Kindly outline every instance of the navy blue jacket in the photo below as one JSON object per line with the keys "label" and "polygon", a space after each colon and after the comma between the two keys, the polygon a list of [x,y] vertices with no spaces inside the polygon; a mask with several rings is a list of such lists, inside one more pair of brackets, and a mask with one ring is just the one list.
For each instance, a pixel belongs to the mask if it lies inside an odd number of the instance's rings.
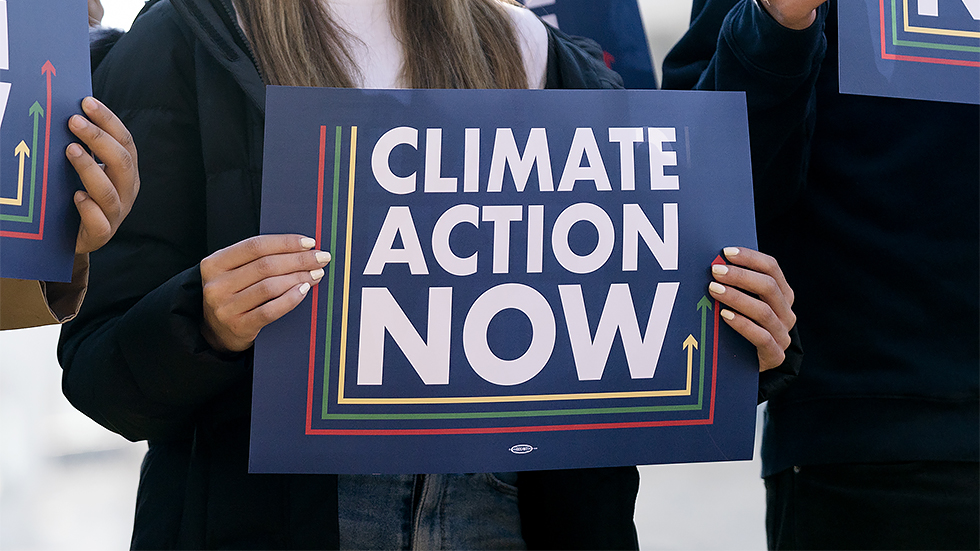
{"label": "navy blue jacket", "polygon": [[[225,356],[211,349],[200,334],[203,304],[199,260],[215,251],[258,233],[264,122],[265,88],[228,0],[153,0],[115,45],[99,42],[97,56],[105,55],[94,76],[94,92],[126,123],[138,145],[142,188],[132,211],[109,244],[91,255],[91,286],[78,318],[64,329],[59,347],[64,393],[75,407],[105,427],[132,440],[148,440],[150,446],[142,467],[132,544],[134,548],[325,549],[338,547],[335,475],[247,475],[252,352]],[[531,548],[637,548],[632,516],[639,478],[635,467],[520,474],[522,534]],[[605,67],[598,47],[551,31],[547,86],[566,88],[620,88],[620,77]]]}
{"label": "navy blue jacket", "polygon": [[839,94],[835,2],[822,6],[816,24],[801,32],[783,28],[753,0],[695,0],[691,28],[664,62],[664,87],[677,89],[742,90],[747,92],[760,247],[778,259],[796,293],[795,309],[806,356],[797,382],[769,401],[763,444],[764,474],[771,474],[794,465],[927,460],[978,461],[980,353],[980,220],[980,112],[978,106]]}

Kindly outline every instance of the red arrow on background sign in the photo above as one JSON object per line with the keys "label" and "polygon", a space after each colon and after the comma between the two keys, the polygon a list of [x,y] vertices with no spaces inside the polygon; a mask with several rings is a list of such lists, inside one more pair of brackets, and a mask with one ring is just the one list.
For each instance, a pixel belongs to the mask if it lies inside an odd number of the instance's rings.
{"label": "red arrow on background sign", "polygon": [[42,185],[41,208],[39,224],[39,238],[43,240],[46,207],[49,160],[52,110],[52,77],[56,75],[56,71],[49,59],[42,67],[41,72],[46,75],[46,115],[44,157]]}

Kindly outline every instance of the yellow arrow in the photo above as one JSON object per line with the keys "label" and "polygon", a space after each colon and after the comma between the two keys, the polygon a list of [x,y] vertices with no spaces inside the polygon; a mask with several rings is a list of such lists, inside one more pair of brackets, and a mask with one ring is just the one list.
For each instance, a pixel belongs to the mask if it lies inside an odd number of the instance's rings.
{"label": "yellow arrow", "polygon": [[18,188],[16,198],[0,198],[0,205],[4,205],[21,206],[23,201],[23,186],[24,178],[25,158],[30,156],[30,150],[26,143],[22,140],[15,149],[15,156],[19,157]]}
{"label": "yellow arrow", "polygon": [[686,390],[690,392],[691,388],[693,375],[693,350],[698,349],[698,341],[690,334],[681,346],[687,350],[687,386]]}

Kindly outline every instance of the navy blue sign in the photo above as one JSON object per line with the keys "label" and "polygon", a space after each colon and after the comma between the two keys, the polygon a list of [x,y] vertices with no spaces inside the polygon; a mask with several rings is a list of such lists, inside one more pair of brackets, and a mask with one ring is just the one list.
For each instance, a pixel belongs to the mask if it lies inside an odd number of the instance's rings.
{"label": "navy blue sign", "polygon": [[347,90],[270,87],[268,92],[261,232],[308,234],[334,255],[325,277],[297,309],[262,331],[256,344],[250,469],[255,472],[410,473],[503,471],[751,458],[758,371],[755,349],[718,319],[719,306],[707,297],[710,267],[724,246],[755,244],[745,100],[742,93],[627,91]]}
{"label": "navy blue sign", "polygon": [[0,161],[0,277],[57,281],[70,281],[79,217],[72,201],[73,192],[80,187],[77,176],[65,156],[65,149],[73,139],[67,128],[68,117],[80,111],[80,100],[91,93],[86,1],[78,0],[0,0]]}
{"label": "navy blue sign", "polygon": [[587,37],[599,43],[603,47],[606,64],[621,75],[627,88],[642,89],[658,88],[652,60],[637,0],[608,0],[600,2],[593,0],[521,0],[524,4],[550,24],[571,35]]}
{"label": "navy blue sign", "polygon": [[861,2],[838,2],[840,61],[840,89],[842,93],[978,104],[980,100],[980,0],[865,0]]}

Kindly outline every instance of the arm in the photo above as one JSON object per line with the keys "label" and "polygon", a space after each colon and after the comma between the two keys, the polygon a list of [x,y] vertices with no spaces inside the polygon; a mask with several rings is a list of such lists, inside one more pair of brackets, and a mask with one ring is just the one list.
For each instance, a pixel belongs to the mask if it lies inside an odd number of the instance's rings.
{"label": "arm", "polygon": [[[313,244],[299,236],[263,236],[251,238],[208,255],[208,230],[219,230],[253,203],[245,199],[253,181],[246,175],[226,193],[220,206],[208,192],[208,177],[197,104],[199,93],[193,45],[169,5],[161,3],[144,14],[96,73],[95,89],[126,123],[140,146],[141,193],[129,216],[109,244],[93,254],[90,292],[77,319],[64,327],[58,353],[64,370],[63,391],[75,407],[107,428],[133,440],[187,438],[201,411],[212,406],[221,394],[250,378],[251,345],[260,329],[298,304],[320,277],[329,255],[310,250]],[[164,47],[168,50],[148,59],[144,53]]]}
{"label": "arm", "polygon": [[[775,16],[763,9],[766,0],[694,0],[691,27],[669,54],[664,63],[664,88],[681,89],[746,91],[756,200],[757,221],[763,224],[779,214],[796,199],[804,184],[814,117],[814,88],[826,47],[822,24],[828,10],[821,0],[768,0]],[[800,31],[780,24],[778,17],[787,25],[800,26],[812,17],[812,22]]]}
{"label": "arm", "polygon": [[198,262],[206,255],[205,180],[197,120],[192,47],[173,14],[162,9],[144,14],[94,75],[95,94],[124,121],[140,148],[141,193],[130,214],[107,245],[91,255],[91,280],[88,294],[77,318],[64,326],[59,347],[64,393],[76,408],[104,426],[132,440],[186,436],[196,411],[210,399],[248,374],[246,354],[220,354],[209,347],[200,333],[202,290]]}

